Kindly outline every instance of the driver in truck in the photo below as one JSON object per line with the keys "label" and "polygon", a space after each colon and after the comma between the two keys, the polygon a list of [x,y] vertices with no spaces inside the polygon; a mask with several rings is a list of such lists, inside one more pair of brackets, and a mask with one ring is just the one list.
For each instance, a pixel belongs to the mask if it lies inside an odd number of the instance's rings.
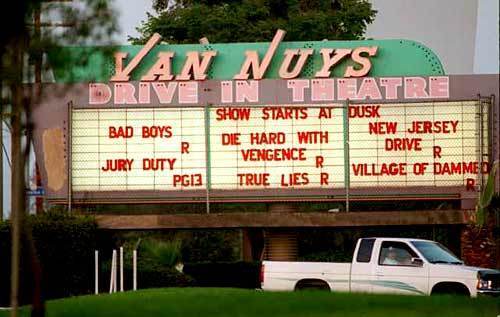
{"label": "driver in truck", "polygon": [[397,259],[397,254],[394,248],[389,246],[388,251],[382,264],[387,265],[399,265],[399,261]]}

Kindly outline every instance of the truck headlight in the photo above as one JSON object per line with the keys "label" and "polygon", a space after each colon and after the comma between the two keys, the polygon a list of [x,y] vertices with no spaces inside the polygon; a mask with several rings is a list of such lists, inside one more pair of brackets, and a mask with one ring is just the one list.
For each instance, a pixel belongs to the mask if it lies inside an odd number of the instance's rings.
{"label": "truck headlight", "polygon": [[492,281],[490,280],[485,280],[479,279],[478,278],[477,289],[492,289]]}

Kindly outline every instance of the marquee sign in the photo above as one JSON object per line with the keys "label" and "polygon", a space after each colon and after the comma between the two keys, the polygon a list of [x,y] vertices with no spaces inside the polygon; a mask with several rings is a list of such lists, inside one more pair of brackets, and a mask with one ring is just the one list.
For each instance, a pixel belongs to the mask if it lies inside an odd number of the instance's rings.
{"label": "marquee sign", "polygon": [[224,50],[219,51],[216,44],[201,51],[181,49],[177,46],[156,48],[160,38],[155,36],[133,54],[122,50],[114,54],[113,73],[106,81],[66,85],[56,84],[33,113],[35,121],[35,148],[48,198],[55,202],[64,202],[70,193],[74,202],[91,203],[130,201],[153,202],[288,200],[344,200],[348,188],[352,199],[392,199],[396,197],[460,197],[461,193],[477,189],[489,171],[491,162],[497,158],[498,110],[496,105],[481,102],[477,96],[496,94],[498,90],[490,77],[444,76],[439,68],[428,74],[393,74],[389,76],[374,76],[381,73],[378,63],[391,56],[384,43],[318,48],[322,41],[301,49],[290,43],[281,43],[284,33],[278,32],[266,49],[246,50],[239,62],[228,65],[232,72],[213,79],[218,71],[218,58],[227,58]]}
{"label": "marquee sign", "polygon": [[[480,137],[488,144],[488,134],[478,135],[478,128],[482,125],[476,102],[435,102],[406,104],[351,104],[347,111],[341,104],[263,106],[251,107],[230,107],[214,106],[207,108],[73,109],[72,118],[72,182],[74,191],[119,191],[136,190],[167,191],[201,189],[240,190],[250,189],[375,187],[384,186],[402,187],[415,186],[475,186],[478,175],[489,173],[488,161],[481,161],[478,155],[481,146]],[[483,146],[483,154],[488,155],[488,146]]]}
{"label": "marquee sign", "polygon": [[261,104],[263,100],[273,100],[278,88],[282,93],[284,98],[292,103],[310,102],[333,102],[367,100],[373,101],[394,100],[398,99],[398,89],[402,92],[406,99],[428,99],[435,100],[449,97],[449,78],[445,76],[434,76],[430,77],[404,77],[376,78],[366,77],[361,80],[352,78],[340,79],[303,79],[282,81],[280,86],[273,87],[274,91],[263,89],[261,81],[251,80],[221,81],[218,86],[210,87],[208,91],[200,89],[200,83],[195,81],[179,82],[140,82],[139,86],[132,83],[115,83],[111,84],[97,83],[89,84],[88,105],[108,105],[112,106],[149,104],[153,101],[160,105],[196,105],[208,95],[216,95],[212,99],[218,104],[234,105],[255,104]]}
{"label": "marquee sign", "polygon": [[[186,53],[186,58],[180,74],[173,76],[172,71],[172,60],[175,54],[170,51],[158,53],[157,60],[149,70],[141,77],[141,81],[153,81],[158,80],[162,81],[181,80],[205,80],[212,60],[217,56],[217,50],[208,50],[201,53],[197,51],[190,51]],[[335,49],[327,48],[321,49],[322,63],[321,69],[315,73],[313,77],[328,78],[331,74],[331,68],[339,64],[343,59],[350,58],[356,65],[350,65],[346,67],[343,77],[361,77],[367,75],[371,67],[370,57],[376,55],[378,46],[364,47],[360,46],[353,49],[347,48],[339,48]],[[251,76],[255,79],[263,79],[279,44],[286,33],[279,29],[261,61],[257,51],[249,50],[245,52],[245,59],[238,74],[233,75],[233,79],[240,80],[247,80]],[[111,77],[110,81],[126,81],[130,80],[130,74],[161,39],[160,35],[155,33],[125,67],[124,60],[129,54],[122,52],[115,53],[115,75]],[[315,51],[311,48],[285,49],[284,58],[279,67],[279,76],[283,79],[291,79],[299,76],[309,58]]]}
{"label": "marquee sign", "polygon": [[282,42],[282,33],[279,32],[272,43],[217,43],[174,45],[158,41],[159,36],[153,36],[148,45],[131,45],[114,47],[115,53],[110,55],[110,48],[96,46],[92,47],[64,47],[48,54],[49,60],[66,60],[74,66],[53,69],[54,79],[59,83],[109,82],[170,80],[185,81],[189,77],[199,81],[203,75],[206,80],[278,79],[307,78],[353,78],[367,75],[375,77],[412,76],[440,76],[446,74],[438,57],[434,52],[420,43],[409,40],[320,41]]}

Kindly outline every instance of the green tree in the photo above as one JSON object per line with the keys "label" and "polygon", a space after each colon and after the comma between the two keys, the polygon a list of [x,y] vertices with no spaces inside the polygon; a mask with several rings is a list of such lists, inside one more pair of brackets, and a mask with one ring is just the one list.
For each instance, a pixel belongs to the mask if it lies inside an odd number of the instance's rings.
{"label": "green tree", "polygon": [[[44,54],[51,50],[55,50],[64,45],[79,45],[91,42],[96,43],[109,43],[110,36],[116,29],[115,21],[108,0],[86,0],[70,2],[65,1],[24,0],[11,2],[0,11],[1,30],[0,35],[0,62],[1,120],[10,119],[12,170],[12,205],[11,209],[12,235],[11,268],[11,316],[17,316],[19,283],[19,269],[21,261],[21,238],[26,240],[34,277],[33,286],[33,307],[32,316],[41,316],[44,312],[43,302],[41,301],[40,274],[41,267],[38,261],[29,223],[25,221],[25,191],[26,187],[25,164],[31,141],[32,130],[31,112],[36,101],[42,94],[43,87],[42,80]],[[52,65],[71,67],[66,60],[51,60]],[[30,89],[22,84],[33,82],[31,74],[34,69],[34,82],[41,84]],[[57,23],[41,19],[57,20]]]}
{"label": "green tree", "polygon": [[268,41],[272,38],[276,30],[280,28],[287,31],[286,39],[290,41],[331,40],[358,40],[363,38],[367,25],[374,21],[376,12],[367,0],[238,0],[234,1],[222,0],[184,0],[172,2],[168,0],[155,0],[153,8],[157,14],[148,13],[148,18],[137,29],[141,35],[137,38],[128,37],[133,44],[144,44],[154,32],[159,33],[168,43],[197,43],[200,38],[207,37],[212,43]]}

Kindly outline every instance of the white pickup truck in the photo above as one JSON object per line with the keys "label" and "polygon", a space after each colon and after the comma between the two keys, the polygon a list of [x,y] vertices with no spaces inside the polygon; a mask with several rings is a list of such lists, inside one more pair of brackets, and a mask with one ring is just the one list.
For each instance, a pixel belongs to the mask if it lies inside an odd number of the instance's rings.
{"label": "white pickup truck", "polygon": [[475,297],[480,294],[494,295],[498,296],[500,292],[500,271],[467,266],[450,251],[439,243],[427,240],[402,238],[363,238],[358,240],[353,258],[352,263],[300,262],[263,261],[261,271],[261,288],[266,291],[287,291],[309,289],[318,289],[345,292],[388,293],[421,295],[440,294],[460,294]]}

